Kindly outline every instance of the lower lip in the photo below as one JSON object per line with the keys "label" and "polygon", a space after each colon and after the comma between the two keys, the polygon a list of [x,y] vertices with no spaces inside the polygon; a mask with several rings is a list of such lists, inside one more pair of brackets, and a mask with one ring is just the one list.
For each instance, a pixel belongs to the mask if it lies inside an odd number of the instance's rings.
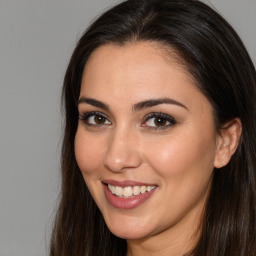
{"label": "lower lip", "polygon": [[152,194],[156,191],[156,188],[153,189],[149,192],[145,192],[147,193],[137,195],[130,198],[122,198],[115,195],[111,193],[111,192],[108,188],[108,186],[104,184],[103,186],[104,188],[105,195],[109,203],[113,206],[117,208],[124,209],[132,209],[142,204],[148,199],[150,198]]}

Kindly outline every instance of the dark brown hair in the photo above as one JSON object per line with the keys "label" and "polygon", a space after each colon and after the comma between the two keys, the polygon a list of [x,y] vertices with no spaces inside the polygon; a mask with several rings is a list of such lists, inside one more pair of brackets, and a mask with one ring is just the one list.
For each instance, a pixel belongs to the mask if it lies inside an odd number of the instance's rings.
{"label": "dark brown hair", "polygon": [[195,256],[256,256],[256,135],[256,75],[254,66],[241,40],[231,26],[216,12],[206,5],[196,0],[128,0],[116,6],[102,15],[91,25],[78,42],[71,59],[65,75],[63,90],[63,100],[65,108],[65,130],[62,151],[62,186],[61,197],[52,235],[50,256],[115,256],[126,255],[126,242],[110,233],[99,210],[95,204],[86,186],[75,159],[74,148],[74,142],[78,121],[77,103],[80,91],[80,85],[84,67],[90,55],[97,47],[110,43],[116,43],[120,45],[133,41],[147,41],[156,42],[175,50],[196,82],[196,84],[212,105],[214,110],[217,130],[221,128],[224,123],[236,117],[240,118],[243,128],[241,140],[237,150],[228,165],[214,172],[212,187],[203,218],[201,236],[192,253]]}

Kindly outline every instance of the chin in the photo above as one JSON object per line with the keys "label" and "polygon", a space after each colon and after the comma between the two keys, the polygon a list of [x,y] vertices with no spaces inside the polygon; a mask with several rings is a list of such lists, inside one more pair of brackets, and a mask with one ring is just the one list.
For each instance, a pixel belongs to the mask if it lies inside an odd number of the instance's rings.
{"label": "chin", "polygon": [[130,240],[135,240],[144,238],[151,234],[150,230],[144,225],[137,225],[134,223],[116,222],[111,221],[111,223],[106,223],[110,231],[116,236],[123,239]]}
{"label": "chin", "polygon": [[123,239],[128,240],[136,240],[144,238],[147,236],[144,232],[138,232],[131,230],[133,231],[129,230],[116,230],[110,229],[111,232],[116,236]]}

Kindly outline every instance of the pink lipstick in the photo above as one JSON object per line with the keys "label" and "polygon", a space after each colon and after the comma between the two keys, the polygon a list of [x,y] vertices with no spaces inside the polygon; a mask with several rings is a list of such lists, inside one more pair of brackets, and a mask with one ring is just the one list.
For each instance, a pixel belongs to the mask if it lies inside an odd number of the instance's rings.
{"label": "pink lipstick", "polygon": [[131,181],[122,181],[122,182],[111,180],[105,180],[102,182],[104,189],[105,195],[109,203],[113,206],[117,208],[124,209],[131,209],[136,207],[142,204],[143,203],[152,196],[152,195],[156,190],[157,186],[155,185]]}

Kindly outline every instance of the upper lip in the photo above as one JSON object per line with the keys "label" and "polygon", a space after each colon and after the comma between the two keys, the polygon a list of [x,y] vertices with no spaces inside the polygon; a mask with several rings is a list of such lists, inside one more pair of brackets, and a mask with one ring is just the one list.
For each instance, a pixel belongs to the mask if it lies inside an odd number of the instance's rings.
{"label": "upper lip", "polygon": [[106,180],[102,180],[102,183],[107,184],[113,185],[114,186],[125,187],[132,186],[130,187],[137,186],[156,186],[156,184],[148,183],[139,182],[130,180],[119,181],[113,180],[109,180],[110,179]]}

